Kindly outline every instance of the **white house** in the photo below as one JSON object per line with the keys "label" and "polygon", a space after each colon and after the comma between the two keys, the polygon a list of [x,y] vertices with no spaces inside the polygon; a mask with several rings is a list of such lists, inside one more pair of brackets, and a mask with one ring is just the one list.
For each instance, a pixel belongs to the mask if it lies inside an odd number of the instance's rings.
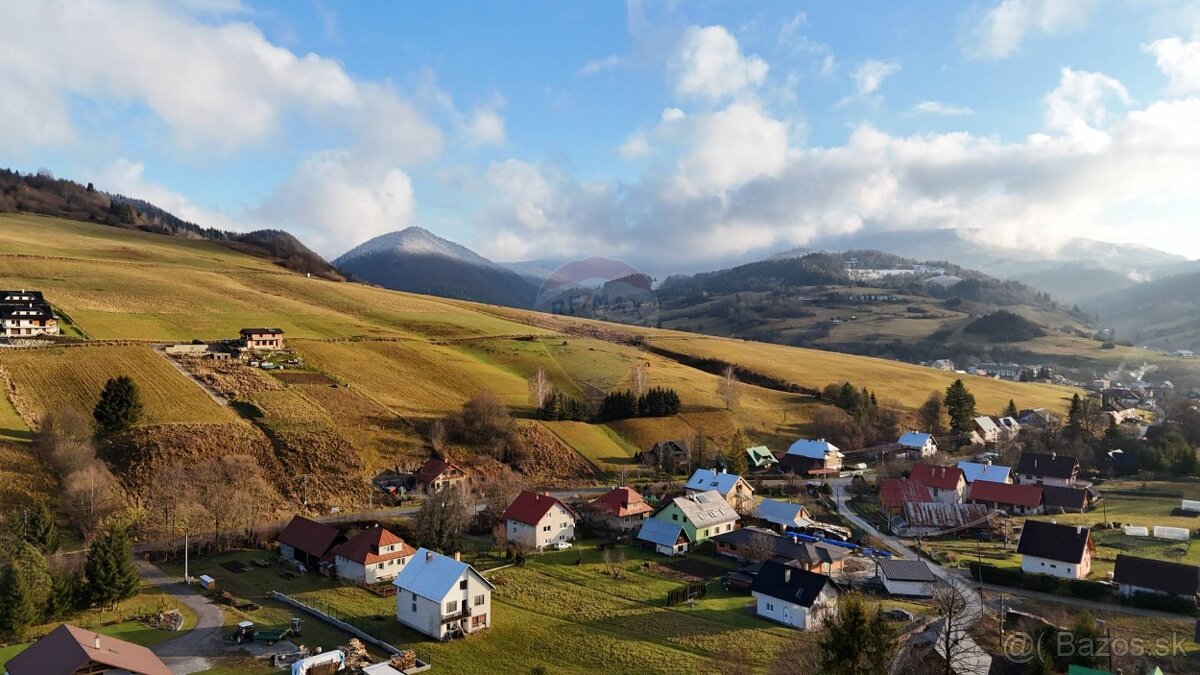
{"label": "white house", "polygon": [[541,549],[559,542],[573,541],[575,535],[576,513],[558,499],[547,494],[525,490],[520,493],[502,516],[509,542],[526,546],[532,549]]}
{"label": "white house", "polygon": [[1020,457],[1016,469],[1018,483],[1029,485],[1046,485],[1062,487],[1074,487],[1077,481],[1079,472],[1079,465],[1075,457],[1063,455],[1027,452],[1023,452]]}
{"label": "white house", "polygon": [[835,472],[841,469],[844,456],[840,449],[824,439],[813,440],[807,439],[801,439],[796,441],[791,445],[781,461],[781,465],[784,469],[799,473],[811,472],[815,470],[824,470],[828,472]]}
{"label": "white house", "polygon": [[975,430],[986,443],[994,443],[1000,440],[1001,429],[991,417],[983,416],[979,416],[974,419],[974,424]]}
{"label": "white house", "polygon": [[332,549],[329,555],[333,556],[336,575],[359,583],[373,584],[391,580],[399,573],[415,553],[415,549],[406,543],[399,537],[381,526],[374,526],[363,531],[356,536]]}
{"label": "white house", "polygon": [[1113,580],[1118,586],[1120,596],[1129,597],[1137,593],[1146,593],[1171,595],[1195,601],[1200,591],[1200,567],[1168,561],[1118,554],[1116,560]]}
{"label": "white house", "polygon": [[699,494],[712,490],[717,492],[728,502],[730,506],[738,510],[748,509],[754,502],[754,489],[743,477],[720,470],[697,469],[684,487],[687,495]]}
{"label": "white house", "polygon": [[1071,579],[1084,579],[1090,572],[1091,558],[1094,548],[1089,529],[1081,526],[1061,525],[1046,521],[1025,520],[1017,551],[1022,557],[1021,570],[1027,573],[1037,573]]}
{"label": "white house", "polygon": [[771,499],[763,499],[756,506],[752,515],[779,527],[781,531],[787,528],[795,528],[804,527],[812,524],[811,513],[801,504]]}
{"label": "white house", "polygon": [[899,438],[898,443],[903,450],[911,456],[920,457],[925,457],[930,456],[936,453],[938,449],[935,441],[932,435],[927,433],[911,432],[907,432]]}
{"label": "white house", "polygon": [[926,562],[918,559],[910,560],[882,559],[876,561],[879,578],[890,596],[932,597],[936,578]]}
{"label": "white house", "polygon": [[397,588],[396,603],[396,615],[398,621],[419,632],[439,640],[462,636],[490,627],[490,604],[493,585],[471,566],[460,561],[457,554],[452,558],[421,547],[415,552],[411,560],[395,578],[392,584]]}
{"label": "white house", "polygon": [[756,613],[760,616],[800,630],[819,629],[836,610],[837,593],[828,576],[803,569],[795,563],[783,563],[773,560],[764,561],[751,586],[751,593],[756,602]]}
{"label": "white house", "polygon": [[966,485],[962,470],[955,466],[945,466],[920,463],[913,465],[910,472],[909,480],[921,484],[928,488],[933,499],[938,502],[950,504],[962,503],[965,497]]}
{"label": "white house", "polygon": [[965,481],[970,485],[980,480],[998,483],[1010,483],[1010,467],[992,464],[988,462],[980,462],[958,461],[957,466],[963,473]]}

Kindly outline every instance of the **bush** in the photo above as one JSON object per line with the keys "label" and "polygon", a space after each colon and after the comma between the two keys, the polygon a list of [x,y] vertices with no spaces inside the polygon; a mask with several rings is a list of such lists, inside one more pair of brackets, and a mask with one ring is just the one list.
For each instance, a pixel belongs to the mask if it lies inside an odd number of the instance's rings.
{"label": "bush", "polygon": [[[1065,579],[1042,574],[1026,574],[1017,568],[1002,568],[973,561],[967,563],[973,579],[978,579],[981,568],[984,583],[1008,586],[1050,594],[1067,596],[1096,601],[1111,597],[1112,587],[1100,582],[1076,579]],[[1189,616],[1196,616],[1196,602],[1187,599],[1151,593],[1139,592],[1128,598],[1119,598],[1120,603],[1141,608],[1169,612]]]}
{"label": "bush", "polygon": [[1170,612],[1190,616],[1196,616],[1196,604],[1194,600],[1171,596],[1145,592],[1138,592],[1130,597],[1124,599],[1124,603],[1138,608]]}

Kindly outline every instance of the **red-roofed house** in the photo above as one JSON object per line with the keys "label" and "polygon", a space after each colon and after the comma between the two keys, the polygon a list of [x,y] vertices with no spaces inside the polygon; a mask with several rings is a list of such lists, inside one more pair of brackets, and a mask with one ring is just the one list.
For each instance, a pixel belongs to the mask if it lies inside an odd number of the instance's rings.
{"label": "red-roofed house", "polygon": [[558,499],[547,494],[525,490],[521,492],[514,501],[503,514],[508,541],[535,549],[540,549],[554,544],[573,540],[577,514]]}
{"label": "red-roofed house", "polygon": [[329,555],[333,560],[337,576],[361,583],[372,584],[388,581],[394,578],[407,563],[415,552],[414,548],[406,543],[399,537],[381,526],[374,526],[363,531],[354,537],[331,550]]}
{"label": "red-roofed house", "polygon": [[643,520],[653,512],[653,507],[646,503],[638,492],[628,487],[618,487],[592,501],[588,506],[594,524],[616,531],[627,531],[639,529]]}
{"label": "red-roofed house", "polygon": [[934,500],[943,503],[962,503],[966,488],[966,482],[962,470],[955,466],[943,466],[919,463],[912,466],[909,479],[928,487]]}
{"label": "red-roofed house", "polygon": [[1040,486],[1032,485],[1023,485],[977,480],[972,484],[969,494],[970,502],[986,505],[993,509],[1003,509],[1008,511],[1012,514],[1031,515],[1041,513],[1043,506],[1043,491]]}
{"label": "red-roofed house", "polygon": [[276,538],[280,545],[280,555],[285,558],[291,558],[315,567],[334,545],[339,543],[341,535],[337,529],[300,516],[295,516]]}
{"label": "red-roofed house", "polygon": [[459,466],[439,458],[429,458],[413,475],[416,488],[422,488],[433,491],[439,490],[449,486],[464,488],[469,484],[469,477],[466,471]]}
{"label": "red-roofed house", "polygon": [[928,488],[921,484],[914,481],[897,478],[886,478],[881,481],[879,487],[879,498],[882,509],[890,516],[896,516],[901,514],[904,503],[928,503],[934,501]]}

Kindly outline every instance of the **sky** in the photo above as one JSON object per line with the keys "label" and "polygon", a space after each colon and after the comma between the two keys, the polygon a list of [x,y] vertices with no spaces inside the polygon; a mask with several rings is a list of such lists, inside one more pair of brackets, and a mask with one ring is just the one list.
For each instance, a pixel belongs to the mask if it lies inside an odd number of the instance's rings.
{"label": "sky", "polygon": [[1163,0],[990,0],[975,2],[585,2],[372,2],[215,0],[13,1],[0,7],[0,165],[95,183],[98,188],[144,198],[202,225],[237,230],[285,228],[330,259],[377,235],[416,224],[501,261],[604,254],[663,272],[705,269],[853,233],[950,227],[968,229],[997,246],[1052,250],[1072,236],[1137,243],[1200,258],[1200,2]]}

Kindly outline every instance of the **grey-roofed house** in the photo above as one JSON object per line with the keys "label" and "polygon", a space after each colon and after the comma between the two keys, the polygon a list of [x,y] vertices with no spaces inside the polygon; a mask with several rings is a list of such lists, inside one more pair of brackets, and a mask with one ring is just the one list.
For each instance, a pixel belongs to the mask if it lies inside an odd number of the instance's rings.
{"label": "grey-roofed house", "polygon": [[671,556],[678,555],[687,552],[689,541],[682,524],[651,518],[643,521],[637,537],[639,542],[661,554]]}
{"label": "grey-roofed house", "polygon": [[744,562],[753,560],[750,554],[760,543],[770,547],[770,558],[782,562],[795,562],[805,570],[826,574],[830,574],[839,571],[849,554],[848,549],[819,543],[803,541],[796,537],[781,536],[763,528],[747,527],[718,535],[712,539],[715,545],[717,553]]}
{"label": "grey-roofed house", "polygon": [[697,544],[715,535],[733,530],[740,518],[720,493],[711,490],[674,498],[653,515],[654,519],[681,525],[689,541]]}
{"label": "grey-roofed house", "polygon": [[1000,440],[1001,429],[991,417],[985,416],[979,416],[974,419],[974,427],[977,433],[981,436],[985,443],[994,443]]}
{"label": "grey-roofed house", "polygon": [[686,494],[691,495],[710,491],[716,491],[735,509],[739,510],[748,509],[753,502],[754,488],[744,479],[739,475],[728,473],[724,470],[708,469],[697,469],[690,478],[685,487]]}
{"label": "grey-roofed house", "polygon": [[763,563],[751,586],[751,593],[756,602],[756,612],[759,616],[800,630],[819,629],[836,610],[837,592],[828,576],[807,571],[791,563],[786,564],[771,560]]}
{"label": "grey-roofed house", "polygon": [[917,458],[930,456],[937,453],[938,449],[935,439],[931,434],[918,432],[908,432],[901,435],[897,442],[901,449],[911,456]]}
{"label": "grey-roofed house", "polygon": [[811,515],[802,504],[764,498],[757,504],[753,513],[755,517],[777,526],[782,529],[790,527],[802,527],[812,523]]}
{"label": "grey-roofed house", "polygon": [[1200,567],[1174,562],[1139,557],[1118,553],[1116,560],[1113,580],[1118,586],[1118,593],[1126,598],[1138,593],[1149,593],[1171,595],[1195,601],[1200,591]]}
{"label": "grey-roofed house", "polygon": [[1065,487],[1075,486],[1079,471],[1079,465],[1075,457],[1050,453],[1022,452],[1016,467],[1017,483],[1029,485],[1049,485]]}
{"label": "grey-roofed house", "polygon": [[450,557],[421,547],[392,582],[396,589],[396,615],[398,621],[419,632],[439,640],[462,636],[491,626],[490,602],[493,585],[471,566],[460,561],[457,555]]}
{"label": "grey-roofed house", "polygon": [[918,559],[910,560],[882,559],[876,561],[878,572],[880,580],[889,594],[894,595],[918,597],[932,597],[934,584],[938,580],[926,562]]}

